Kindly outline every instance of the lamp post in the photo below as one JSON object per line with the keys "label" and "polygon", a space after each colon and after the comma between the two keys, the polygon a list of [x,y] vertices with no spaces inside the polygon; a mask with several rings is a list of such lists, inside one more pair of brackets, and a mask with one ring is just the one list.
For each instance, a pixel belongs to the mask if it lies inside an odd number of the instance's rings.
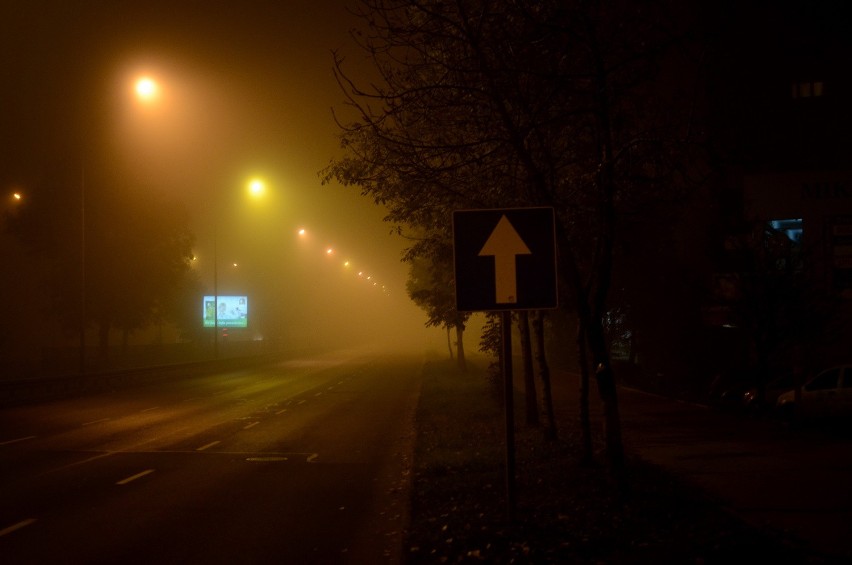
{"label": "lamp post", "polygon": [[218,205],[217,209],[214,213],[213,246],[213,268],[214,290],[214,359],[218,359],[219,355],[218,344],[218,321],[219,317],[218,282],[218,266],[217,243],[218,219]]}
{"label": "lamp post", "polygon": [[[219,359],[219,304],[218,281],[218,236],[219,206],[218,199],[216,197],[214,207],[213,248],[213,281],[214,303],[214,358]],[[247,182],[246,187],[250,197],[256,199],[262,198],[266,190],[266,183],[262,180],[258,178],[252,178]]]}
{"label": "lamp post", "polygon": [[[86,374],[86,326],[87,310],[86,305],[87,299],[86,286],[87,280],[86,263],[86,157],[85,150],[81,158],[80,182],[80,299],[79,342],[79,374]],[[136,98],[140,103],[147,104],[154,102],[159,97],[159,84],[153,79],[146,76],[136,80],[134,87]]]}
{"label": "lamp post", "polygon": [[86,261],[85,212],[85,204],[86,200],[85,195],[85,165],[81,165],[80,192],[80,233],[81,255],[80,284],[80,306],[81,312],[79,326],[79,372],[81,375],[86,373],[86,355],[85,351],[86,343],[86,269],[85,265]]}

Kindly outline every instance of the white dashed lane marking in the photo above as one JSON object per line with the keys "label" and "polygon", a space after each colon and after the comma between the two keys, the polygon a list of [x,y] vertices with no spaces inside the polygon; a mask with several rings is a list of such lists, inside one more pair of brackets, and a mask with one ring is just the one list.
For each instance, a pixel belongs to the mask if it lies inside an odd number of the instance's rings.
{"label": "white dashed lane marking", "polygon": [[100,419],[88,422],[81,424],[83,426],[87,426],[99,423],[105,422],[110,420],[110,418],[102,418]]}
{"label": "white dashed lane marking", "polygon": [[15,439],[2,442],[0,442],[0,446],[7,445],[24,441],[31,439],[34,439],[38,436],[25,436],[27,437],[23,437]]}
{"label": "white dashed lane marking", "polygon": [[124,485],[141,478],[145,476],[154,472],[154,469],[149,469],[131,476],[116,482],[117,485]]}
{"label": "white dashed lane marking", "polygon": [[0,537],[4,536],[27,526],[32,524],[36,522],[36,518],[29,518],[12,525],[1,530],[0,531]]}

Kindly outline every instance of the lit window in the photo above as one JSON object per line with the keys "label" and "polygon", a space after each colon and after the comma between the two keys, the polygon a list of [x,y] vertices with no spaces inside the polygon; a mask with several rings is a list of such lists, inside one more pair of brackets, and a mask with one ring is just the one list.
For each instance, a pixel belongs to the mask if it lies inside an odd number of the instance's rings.
{"label": "lit window", "polygon": [[803,232],[803,222],[801,218],[791,219],[772,220],[768,223],[773,230],[786,236],[792,243],[800,243]]}
{"label": "lit window", "polygon": [[818,97],[823,96],[824,88],[824,83],[821,81],[805,81],[803,82],[796,82],[792,84],[791,94],[793,99]]}

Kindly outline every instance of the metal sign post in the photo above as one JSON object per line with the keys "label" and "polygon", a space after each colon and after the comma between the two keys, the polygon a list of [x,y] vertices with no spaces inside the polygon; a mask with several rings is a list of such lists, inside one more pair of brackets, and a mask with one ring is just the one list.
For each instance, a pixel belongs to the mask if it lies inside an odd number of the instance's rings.
{"label": "metal sign post", "polygon": [[518,208],[457,211],[453,213],[454,267],[457,310],[462,311],[500,311],[504,390],[506,465],[505,473],[507,517],[510,524],[514,521],[516,503],[515,470],[514,400],[511,332],[512,310],[532,310],[557,308],[557,292],[555,240],[555,214],[553,208]]}
{"label": "metal sign post", "polygon": [[512,316],[511,311],[502,311],[501,316],[501,329],[503,356],[504,401],[506,453],[505,466],[505,480],[507,515],[507,519],[510,524],[514,522],[516,503],[515,470],[514,406],[511,330]]}

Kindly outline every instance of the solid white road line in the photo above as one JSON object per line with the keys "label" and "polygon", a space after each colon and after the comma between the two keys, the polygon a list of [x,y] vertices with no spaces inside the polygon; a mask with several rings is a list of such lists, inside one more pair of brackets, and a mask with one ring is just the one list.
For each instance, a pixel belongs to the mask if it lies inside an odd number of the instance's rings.
{"label": "solid white road line", "polygon": [[154,472],[154,469],[148,469],[148,470],[138,473],[135,475],[126,478],[115,483],[118,485],[124,485],[143,477]]}
{"label": "solid white road line", "polygon": [[212,447],[220,443],[221,442],[217,440],[209,443],[196,449],[196,451],[203,451]]}

